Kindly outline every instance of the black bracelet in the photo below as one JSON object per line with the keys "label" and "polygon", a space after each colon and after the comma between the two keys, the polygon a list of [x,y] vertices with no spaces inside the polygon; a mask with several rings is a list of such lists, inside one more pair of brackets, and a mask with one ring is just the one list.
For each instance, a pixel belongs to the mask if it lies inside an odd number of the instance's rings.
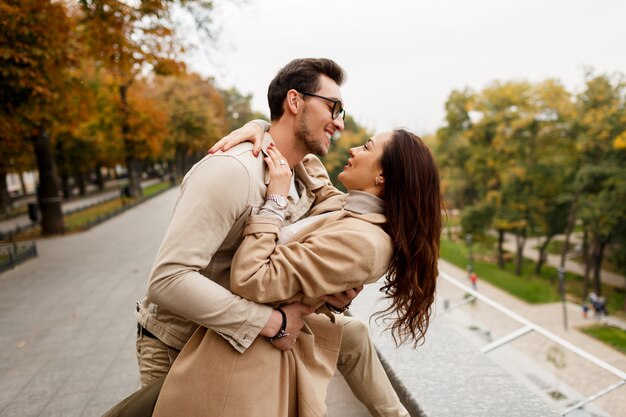
{"label": "black bracelet", "polygon": [[351,300],[347,305],[341,308],[337,308],[326,302],[325,305],[329,311],[330,310],[332,313],[337,314],[341,314],[348,310],[351,304]]}
{"label": "black bracelet", "polygon": [[287,319],[286,315],[282,309],[280,308],[275,309],[281,314],[282,318],[282,322],[281,327],[277,334],[270,338],[267,339],[271,342],[287,336],[290,335],[285,331],[287,323]]}

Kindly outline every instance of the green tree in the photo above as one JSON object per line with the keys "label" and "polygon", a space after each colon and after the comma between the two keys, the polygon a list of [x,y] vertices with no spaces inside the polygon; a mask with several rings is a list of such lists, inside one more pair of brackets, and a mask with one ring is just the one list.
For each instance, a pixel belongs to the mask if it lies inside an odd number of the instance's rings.
{"label": "green tree", "polygon": [[252,110],[251,105],[252,95],[250,94],[245,95],[238,91],[234,86],[228,89],[220,90],[224,102],[226,122],[226,131],[230,132],[242,126],[247,122],[251,120],[258,119],[268,120],[267,116]]}
{"label": "green tree", "polygon": [[466,207],[475,203],[485,195],[479,182],[472,172],[468,172],[468,162],[473,154],[470,142],[470,130],[472,123],[469,112],[475,99],[474,93],[467,89],[462,91],[452,91],[445,105],[446,113],[446,125],[437,131],[435,149],[442,178],[442,187],[447,207],[456,208]]}
{"label": "green tree", "polygon": [[581,155],[581,163],[574,182],[574,189],[577,196],[577,216],[582,222],[589,239],[589,253],[586,260],[589,269],[593,270],[593,286],[596,293],[601,295],[601,269],[606,249],[614,237],[615,231],[626,216],[626,154],[619,143],[626,133],[626,85],[622,77],[611,78],[605,75],[596,76],[590,73],[586,77],[585,89],[577,98],[578,116],[577,137],[577,145]]}

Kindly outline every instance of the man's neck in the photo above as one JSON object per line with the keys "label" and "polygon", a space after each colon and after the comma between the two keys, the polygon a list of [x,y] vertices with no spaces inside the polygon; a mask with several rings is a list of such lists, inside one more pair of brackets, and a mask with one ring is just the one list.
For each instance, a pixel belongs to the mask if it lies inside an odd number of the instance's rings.
{"label": "man's neck", "polygon": [[291,169],[300,162],[306,154],[303,154],[296,145],[296,139],[294,135],[295,128],[289,123],[280,120],[277,122],[272,122],[271,126],[268,132],[271,136],[276,146],[288,163]]}

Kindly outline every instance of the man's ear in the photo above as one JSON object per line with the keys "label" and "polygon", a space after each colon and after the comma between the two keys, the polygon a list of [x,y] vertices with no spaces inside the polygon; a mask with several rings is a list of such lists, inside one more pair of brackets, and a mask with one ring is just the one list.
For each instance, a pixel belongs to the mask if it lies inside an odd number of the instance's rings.
{"label": "man's ear", "polygon": [[296,89],[291,89],[287,92],[286,101],[286,110],[290,112],[295,115],[296,114],[297,114],[300,108],[299,94]]}

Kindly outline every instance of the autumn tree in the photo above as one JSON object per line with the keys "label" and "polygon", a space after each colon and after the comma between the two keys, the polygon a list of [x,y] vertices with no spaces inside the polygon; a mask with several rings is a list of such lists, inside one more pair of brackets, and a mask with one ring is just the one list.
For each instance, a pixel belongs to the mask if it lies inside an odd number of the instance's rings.
{"label": "autumn tree", "polygon": [[182,73],[176,76],[164,77],[156,77],[155,82],[155,97],[162,102],[169,119],[169,133],[164,145],[166,151],[174,161],[175,174],[180,177],[199,159],[206,154],[206,150],[226,133],[225,127],[226,123],[224,103],[220,92],[214,85],[212,80],[204,78],[197,74]]}
{"label": "autumn tree", "polygon": [[107,69],[113,74],[118,91],[121,135],[124,146],[125,158],[129,179],[130,192],[132,196],[141,195],[139,164],[138,153],[142,152],[136,148],[138,141],[133,140],[130,125],[129,89],[140,75],[149,71],[164,75],[178,73],[182,68],[182,64],[176,59],[181,49],[180,38],[176,38],[174,31],[174,24],[170,17],[172,5],[177,4],[192,11],[197,25],[209,33],[210,18],[213,2],[205,0],[140,0],[135,2],[116,0],[79,0],[83,10],[82,30],[83,38],[89,47],[98,63]]}
{"label": "autumn tree", "polygon": [[[0,33],[1,39],[0,70],[0,114],[3,127],[8,127],[11,136],[15,138],[16,128],[22,137],[28,138],[33,146],[39,172],[39,186],[38,199],[42,215],[42,234],[61,233],[64,228],[50,136],[50,131],[55,111],[55,104],[59,98],[63,84],[68,76],[67,70],[71,65],[71,54],[70,33],[73,24],[63,3],[43,0],[2,0],[0,4]],[[2,139],[5,144],[7,140],[4,134]]]}
{"label": "autumn tree", "polygon": [[[62,173],[66,176],[75,175],[81,176],[81,170],[84,174],[90,170],[95,172],[99,188],[104,189],[103,168],[124,164],[124,150],[121,136],[119,106],[119,98],[113,76],[105,69],[97,65],[91,57],[82,58],[80,67],[81,93],[83,97],[81,104],[83,108],[76,118],[78,122],[70,123],[70,130],[64,123],[60,125],[69,133],[65,138],[57,137],[57,145],[62,146],[63,150],[59,157],[64,163],[60,164]],[[62,175],[62,182],[66,183],[66,178]]]}

